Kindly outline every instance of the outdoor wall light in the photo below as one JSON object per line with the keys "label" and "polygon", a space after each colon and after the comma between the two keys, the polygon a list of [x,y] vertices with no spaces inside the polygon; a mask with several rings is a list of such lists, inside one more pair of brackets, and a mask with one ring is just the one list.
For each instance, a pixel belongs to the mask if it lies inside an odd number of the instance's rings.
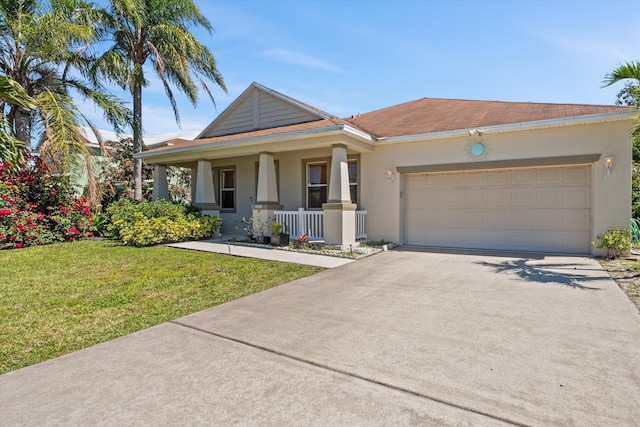
{"label": "outdoor wall light", "polygon": [[395,178],[394,174],[392,170],[387,170],[386,174],[388,182],[391,183],[393,183],[395,179]]}
{"label": "outdoor wall light", "polygon": [[482,135],[482,131],[481,130],[476,128],[477,129],[472,129],[468,130],[468,132],[469,136],[473,136],[475,135],[480,136]]}
{"label": "outdoor wall light", "polygon": [[611,173],[612,168],[613,164],[613,158],[611,157],[607,157],[604,159],[605,173],[606,175],[610,175]]}

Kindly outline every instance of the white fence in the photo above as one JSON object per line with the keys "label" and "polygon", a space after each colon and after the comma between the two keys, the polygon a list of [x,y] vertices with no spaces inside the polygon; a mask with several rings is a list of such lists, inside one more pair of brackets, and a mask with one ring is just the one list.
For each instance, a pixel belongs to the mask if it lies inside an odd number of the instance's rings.
{"label": "white fence", "polygon": [[[295,238],[306,233],[309,239],[324,239],[324,230],[323,211],[308,211],[303,208],[299,208],[298,211],[275,211],[275,221],[280,224],[286,224],[290,235]],[[366,225],[365,223],[367,211],[356,211],[356,239],[362,239],[367,237],[366,232]]]}
{"label": "white fence", "polygon": [[366,228],[366,220],[367,210],[361,211],[356,211],[356,239],[367,239]]}

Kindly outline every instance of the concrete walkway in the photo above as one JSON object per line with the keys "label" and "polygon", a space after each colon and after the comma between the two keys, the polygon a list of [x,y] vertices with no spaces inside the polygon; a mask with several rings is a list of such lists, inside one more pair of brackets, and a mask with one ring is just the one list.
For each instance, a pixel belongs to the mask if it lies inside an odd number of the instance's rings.
{"label": "concrete walkway", "polygon": [[229,244],[216,240],[206,240],[202,241],[183,242],[167,245],[171,247],[185,249],[219,253],[242,257],[255,258],[314,266],[326,268],[335,268],[349,263],[354,261],[354,259],[329,256],[268,248],[239,245]]}
{"label": "concrete walkway", "polygon": [[0,376],[0,426],[46,425],[367,425],[473,426],[514,425],[636,426],[640,416],[638,397],[640,390],[640,317],[636,308],[593,258],[432,252],[411,248],[402,248],[373,256],[53,360]]}

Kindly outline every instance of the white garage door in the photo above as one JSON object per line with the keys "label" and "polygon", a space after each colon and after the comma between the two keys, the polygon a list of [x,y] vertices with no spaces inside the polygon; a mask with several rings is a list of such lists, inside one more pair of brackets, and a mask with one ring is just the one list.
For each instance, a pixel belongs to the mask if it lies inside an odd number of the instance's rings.
{"label": "white garage door", "polygon": [[568,253],[590,253],[591,165],[572,166],[510,169],[443,173],[409,174],[405,176],[405,244],[429,246],[563,252]]}

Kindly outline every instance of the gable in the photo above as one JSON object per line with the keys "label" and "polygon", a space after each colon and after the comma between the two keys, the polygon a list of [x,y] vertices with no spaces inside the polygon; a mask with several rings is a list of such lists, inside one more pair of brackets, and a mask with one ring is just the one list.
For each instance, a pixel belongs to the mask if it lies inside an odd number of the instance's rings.
{"label": "gable", "polygon": [[215,120],[202,132],[199,138],[207,138],[241,133],[264,129],[268,129],[319,120],[324,117],[287,97],[281,96],[276,92],[271,91],[254,83]]}

